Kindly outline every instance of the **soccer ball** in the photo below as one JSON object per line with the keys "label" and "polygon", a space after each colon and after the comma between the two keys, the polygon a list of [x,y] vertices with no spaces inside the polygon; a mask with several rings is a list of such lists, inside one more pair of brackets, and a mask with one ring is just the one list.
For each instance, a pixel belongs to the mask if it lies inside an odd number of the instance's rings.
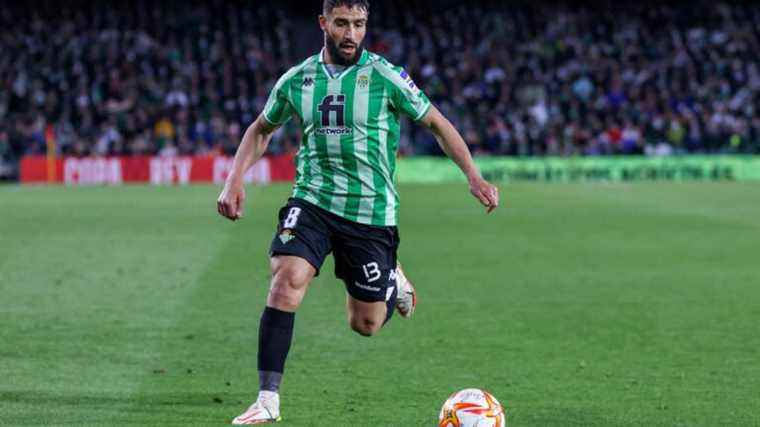
{"label": "soccer ball", "polygon": [[439,415],[439,427],[505,427],[505,416],[503,407],[492,395],[485,391],[478,389],[471,388],[459,391],[453,394],[447,399],[442,408]]}

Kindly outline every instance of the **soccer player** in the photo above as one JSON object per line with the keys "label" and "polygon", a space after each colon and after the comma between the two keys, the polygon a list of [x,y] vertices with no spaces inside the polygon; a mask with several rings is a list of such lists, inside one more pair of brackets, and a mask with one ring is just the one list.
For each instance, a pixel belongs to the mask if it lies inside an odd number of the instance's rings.
{"label": "soccer player", "polygon": [[399,198],[394,183],[395,160],[399,141],[399,116],[403,114],[430,129],[446,154],[457,164],[467,177],[471,193],[491,212],[500,203],[497,189],[481,177],[461,136],[448,120],[434,107],[405,71],[363,48],[369,11],[368,0],[324,0],[319,24],[324,34],[324,46],[321,51],[288,70],[276,83],[262,112],[245,133],[235,156],[233,166],[217,202],[218,213],[234,221],[242,217],[245,196],[243,178],[245,171],[263,155],[273,132],[294,115],[301,125],[303,137],[297,157],[296,180],[291,198],[279,213],[279,225],[270,247],[271,283],[266,305],[260,320],[258,348],[259,394],[257,400],[242,414],[233,420],[233,424],[257,424],[280,421],[279,388],[292,339],[295,315],[310,282],[318,273],[327,255],[332,251],[335,259],[335,275],[345,282],[350,327],[363,336],[372,336],[388,321],[395,309],[404,317],[410,317],[416,305],[415,291],[397,263]]}

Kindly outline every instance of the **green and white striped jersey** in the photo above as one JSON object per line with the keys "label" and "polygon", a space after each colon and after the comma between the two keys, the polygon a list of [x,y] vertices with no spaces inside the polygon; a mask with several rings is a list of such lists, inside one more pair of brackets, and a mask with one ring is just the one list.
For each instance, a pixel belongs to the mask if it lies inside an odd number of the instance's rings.
{"label": "green and white striped jersey", "polygon": [[431,106],[430,101],[415,85],[408,74],[401,67],[396,67],[380,56],[365,50],[357,63],[334,76],[325,68],[322,51],[289,70],[278,80],[269,97],[263,112],[264,118],[273,125],[281,125],[294,115],[300,120],[303,136],[296,160],[296,180],[292,196],[305,200],[349,220],[365,224],[384,226],[397,225],[399,198],[395,186],[395,162],[399,139],[399,115],[404,114],[416,121],[422,118]]}

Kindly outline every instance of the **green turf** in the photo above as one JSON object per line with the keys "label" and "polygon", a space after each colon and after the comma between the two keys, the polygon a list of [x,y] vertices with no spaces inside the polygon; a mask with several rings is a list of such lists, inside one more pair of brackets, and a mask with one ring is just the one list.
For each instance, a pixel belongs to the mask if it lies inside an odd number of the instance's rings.
{"label": "green turf", "polygon": [[[332,276],[332,261],[313,284],[297,317],[295,338],[282,391],[283,426],[435,426],[439,406],[451,392],[464,387],[486,387],[508,407],[508,426],[719,425],[760,425],[760,187],[756,184],[557,185],[516,185],[503,188],[506,206],[490,216],[484,215],[462,186],[402,186],[401,257],[419,292],[418,312],[410,322],[396,317],[378,336],[368,339],[351,332],[345,321],[343,288]],[[45,188],[0,186],[0,425],[68,424],[73,425],[224,425],[256,397],[256,329],[268,286],[267,246],[273,232],[275,213],[289,193],[286,185],[250,189],[245,219],[235,224],[220,219],[215,212],[216,187]]]}

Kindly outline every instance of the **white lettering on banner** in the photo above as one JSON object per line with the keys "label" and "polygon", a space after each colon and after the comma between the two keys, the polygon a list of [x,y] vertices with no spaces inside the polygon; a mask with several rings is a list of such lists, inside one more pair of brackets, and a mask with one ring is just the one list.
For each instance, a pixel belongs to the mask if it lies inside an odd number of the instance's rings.
{"label": "white lettering on banner", "polygon": [[117,185],[122,183],[121,161],[117,158],[66,158],[63,165],[64,173],[64,183],[67,185],[87,185],[108,184]]}
{"label": "white lettering on banner", "polygon": [[177,170],[179,178],[179,182],[185,184],[190,182],[190,177],[192,166],[192,160],[189,158],[183,158],[177,165]]}
{"label": "white lettering on banner", "polygon": [[[260,159],[248,170],[244,176],[244,183],[250,183],[266,184],[271,182],[271,176],[269,159],[265,157]],[[233,164],[233,158],[225,157],[215,157],[213,165],[213,182],[217,184],[223,184],[232,168]]]}
{"label": "white lettering on banner", "polygon": [[168,184],[172,184],[176,183],[185,185],[189,183],[192,167],[192,159],[187,157],[181,157],[177,158],[169,157],[154,157],[150,159],[150,182],[155,185]]}

